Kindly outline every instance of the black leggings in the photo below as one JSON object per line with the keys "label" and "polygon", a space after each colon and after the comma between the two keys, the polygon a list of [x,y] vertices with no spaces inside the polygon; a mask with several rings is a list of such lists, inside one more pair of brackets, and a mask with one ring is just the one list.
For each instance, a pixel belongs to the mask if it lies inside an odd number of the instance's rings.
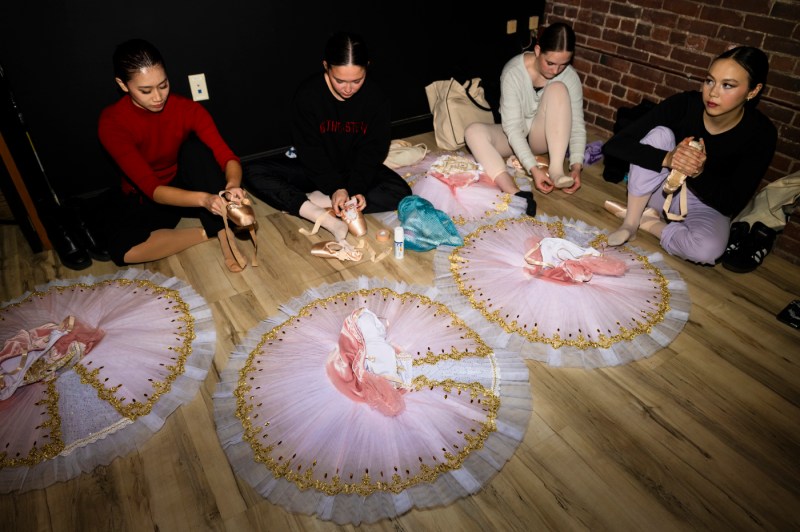
{"label": "black leggings", "polygon": [[[138,192],[127,194],[120,194],[110,215],[107,235],[109,252],[114,263],[119,266],[125,266],[124,256],[131,248],[146,241],[152,232],[161,229],[174,229],[182,218],[195,218],[199,219],[208,237],[213,239],[224,226],[222,218],[201,207],[180,207],[160,204]],[[224,174],[214,158],[211,150],[193,135],[182,145],[178,161],[178,173],[168,185],[187,190],[198,191],[216,194],[225,188],[226,182]]]}
{"label": "black leggings", "polygon": [[[298,216],[301,205],[308,200],[306,194],[320,189],[308,176],[301,163],[294,159],[284,158],[282,159],[271,159],[250,163],[244,167],[244,186],[251,193],[276,209]],[[396,210],[400,201],[405,197],[412,194],[410,186],[395,172],[382,164],[380,169],[365,195],[367,205],[364,212],[369,213],[383,212]]]}

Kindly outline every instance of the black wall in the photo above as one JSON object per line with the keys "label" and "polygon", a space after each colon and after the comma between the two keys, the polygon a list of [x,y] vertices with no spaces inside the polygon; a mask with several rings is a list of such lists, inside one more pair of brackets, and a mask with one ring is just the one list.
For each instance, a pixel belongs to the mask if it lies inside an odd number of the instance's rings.
{"label": "black wall", "polygon": [[[136,36],[152,41],[164,55],[173,91],[189,96],[187,75],[205,73],[211,100],[204,102],[233,151],[245,158],[276,152],[290,144],[287,105],[299,80],[321,68],[322,49],[329,34],[340,29],[362,33],[373,57],[370,76],[382,85],[392,98],[392,118],[400,137],[432,129],[424,86],[437,79],[482,77],[492,90],[504,62],[529,42],[528,16],[543,16],[544,0],[526,2],[499,0],[474,10],[413,0],[399,3],[349,1],[323,4],[264,0],[129,2],[82,0],[78,2],[6,1],[0,9],[0,64],[48,177],[59,196],[66,197],[107,187],[115,171],[96,138],[96,123],[101,110],[120,96],[113,78],[111,56],[116,43]],[[519,19],[518,33],[506,35],[506,20]]]}

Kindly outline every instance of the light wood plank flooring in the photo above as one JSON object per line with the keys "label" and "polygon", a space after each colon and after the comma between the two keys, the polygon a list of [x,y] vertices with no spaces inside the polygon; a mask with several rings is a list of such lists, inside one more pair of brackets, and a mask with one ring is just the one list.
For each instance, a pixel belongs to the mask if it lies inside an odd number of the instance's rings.
{"label": "light wood plank flooring", "polygon": [[[363,530],[523,531],[532,530],[799,530],[800,518],[800,332],[776,321],[775,314],[800,294],[799,267],[771,254],[760,268],[749,274],[736,274],[718,267],[702,267],[669,257],[665,260],[688,282],[692,306],[688,323],[672,345],[648,358],[622,367],[593,370],[554,368],[528,361],[534,409],[524,441],[502,471],[479,493],[442,508],[410,512],[398,518],[358,527]],[[257,202],[261,266],[235,275],[225,271],[217,241],[206,242],[176,256],[142,266],[186,280],[212,305],[217,329],[217,352],[206,383],[193,401],[178,410],[140,450],[75,479],[42,490],[0,496],[0,529],[10,531],[166,531],[335,530],[341,528],[313,517],[293,514],[269,503],[233,474],[215,433],[211,397],[232,348],[249,329],[275,312],[280,304],[313,286],[365,275],[430,285],[433,253],[407,252],[404,261],[388,258],[379,263],[342,263],[310,257],[308,248],[323,235],[308,238],[297,231],[308,224]],[[52,251],[33,255],[16,226],[0,226],[0,300],[7,300],[50,280],[115,272],[113,263],[97,263],[81,273],[64,268]],[[585,170],[583,188],[572,198],[559,192],[538,199],[540,213],[578,218],[598,227],[612,229],[618,221],[601,207],[605,199],[624,201],[624,186],[603,181],[601,163]],[[655,238],[640,232],[637,247],[658,250]],[[409,139],[435,146],[431,133]],[[371,234],[379,227],[369,216]],[[245,240],[241,249],[252,252]]]}

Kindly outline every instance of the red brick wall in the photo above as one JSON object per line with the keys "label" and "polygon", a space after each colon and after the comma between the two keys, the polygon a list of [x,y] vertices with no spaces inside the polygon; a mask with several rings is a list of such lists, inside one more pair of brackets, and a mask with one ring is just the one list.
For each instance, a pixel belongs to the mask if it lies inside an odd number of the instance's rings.
{"label": "red brick wall", "polygon": [[[770,56],[770,73],[758,107],[774,121],[779,133],[777,152],[761,185],[800,170],[800,1],[791,0],[560,0],[547,2],[544,24],[560,21],[572,24],[577,36],[577,48],[573,64],[584,81],[585,115],[587,123],[611,135],[617,108],[634,106],[644,98],[657,102],[679,91],[699,89],[712,59],[732,45],[751,45],[763,49]],[[777,241],[774,253],[800,264],[800,207],[795,207],[789,223]]]}

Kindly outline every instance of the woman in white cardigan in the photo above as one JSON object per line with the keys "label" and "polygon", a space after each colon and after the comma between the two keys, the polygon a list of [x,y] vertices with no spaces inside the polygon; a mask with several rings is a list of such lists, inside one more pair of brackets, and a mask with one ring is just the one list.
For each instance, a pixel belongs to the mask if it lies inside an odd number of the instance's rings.
{"label": "woman in white cardigan", "polygon": [[[521,192],[508,170],[506,159],[514,154],[524,169],[530,173],[538,190],[546,194],[558,187],[570,195],[579,189],[586,141],[586,131],[584,122],[582,84],[574,68],[569,65],[574,55],[575,35],[571,27],[562,23],[555,23],[545,29],[531,52],[525,52],[514,57],[504,66],[501,76],[500,124],[472,123],[465,131],[466,144],[478,162],[501,190],[524,197],[528,200],[528,215],[535,215],[535,203],[531,192]],[[536,154],[549,154],[549,166],[536,161]],[[570,153],[568,175],[563,168],[568,146]]]}

